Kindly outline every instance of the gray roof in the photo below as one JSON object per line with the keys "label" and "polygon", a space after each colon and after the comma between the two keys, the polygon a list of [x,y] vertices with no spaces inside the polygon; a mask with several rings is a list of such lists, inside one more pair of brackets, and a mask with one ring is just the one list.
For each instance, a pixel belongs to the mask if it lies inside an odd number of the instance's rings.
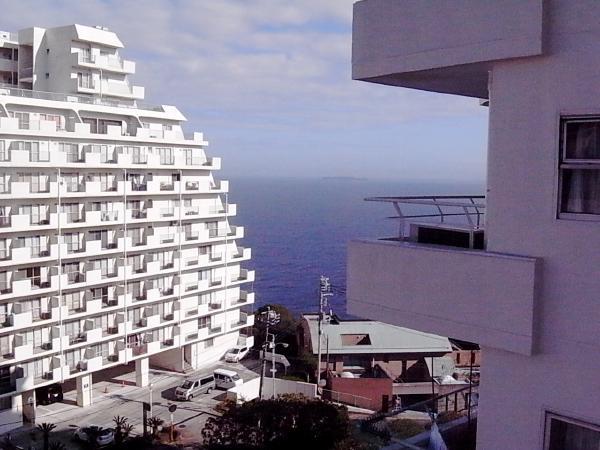
{"label": "gray roof", "polygon": [[[447,353],[453,351],[448,338],[388,324],[382,322],[365,320],[340,320],[334,324],[323,324],[322,350],[323,354],[328,350],[330,354],[393,353]],[[303,314],[303,319],[307,322],[310,332],[312,351],[316,355],[318,344],[318,316],[314,314]],[[343,345],[342,340],[342,335],[361,335],[368,334],[368,343],[357,345]]]}

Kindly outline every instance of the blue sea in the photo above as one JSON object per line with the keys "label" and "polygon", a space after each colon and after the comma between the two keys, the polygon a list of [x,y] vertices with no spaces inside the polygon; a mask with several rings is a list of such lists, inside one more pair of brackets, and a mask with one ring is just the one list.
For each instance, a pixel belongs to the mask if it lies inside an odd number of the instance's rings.
{"label": "blue sea", "polygon": [[346,312],[345,291],[346,248],[349,241],[357,238],[375,238],[394,235],[397,231],[397,221],[385,218],[395,214],[391,205],[364,201],[364,197],[375,196],[435,195],[447,194],[480,195],[484,193],[483,183],[453,183],[375,181],[351,179],[308,179],[230,178],[229,202],[238,204],[238,215],[231,222],[245,227],[245,238],[237,244],[252,248],[252,260],[247,267],[256,270],[256,280],[253,287],[256,294],[256,307],[269,303],[280,303],[296,313],[315,311],[318,305],[318,288],[320,275],[329,276],[335,293],[331,301],[334,313],[344,316]]}

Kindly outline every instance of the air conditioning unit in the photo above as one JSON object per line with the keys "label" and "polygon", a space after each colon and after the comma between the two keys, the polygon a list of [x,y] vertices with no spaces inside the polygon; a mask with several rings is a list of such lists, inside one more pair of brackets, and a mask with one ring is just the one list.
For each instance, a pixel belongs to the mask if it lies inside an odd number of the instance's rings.
{"label": "air conditioning unit", "polygon": [[471,249],[484,249],[485,245],[484,234],[484,229],[462,224],[434,223],[411,223],[410,228],[410,240],[414,242]]}

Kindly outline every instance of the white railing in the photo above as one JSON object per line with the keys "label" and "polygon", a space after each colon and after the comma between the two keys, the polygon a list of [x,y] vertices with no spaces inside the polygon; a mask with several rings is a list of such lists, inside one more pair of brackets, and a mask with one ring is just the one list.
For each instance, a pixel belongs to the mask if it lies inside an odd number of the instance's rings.
{"label": "white railing", "polygon": [[68,94],[29,90],[17,88],[9,84],[0,83],[0,95],[8,95],[10,96],[54,101],[101,105],[106,106],[111,106],[154,111],[163,111],[163,108],[159,106],[149,106],[138,103],[134,104],[129,104],[113,100],[109,100],[93,96],[74,95]]}
{"label": "white railing", "polygon": [[388,217],[399,220],[399,238],[403,239],[409,236],[406,225],[417,221],[424,221],[435,223],[448,224],[450,219],[454,223],[458,223],[474,230],[483,229],[484,223],[485,196],[470,195],[462,196],[442,195],[438,196],[412,196],[390,197],[369,197],[364,200],[375,202],[391,203],[394,208],[396,215]]}

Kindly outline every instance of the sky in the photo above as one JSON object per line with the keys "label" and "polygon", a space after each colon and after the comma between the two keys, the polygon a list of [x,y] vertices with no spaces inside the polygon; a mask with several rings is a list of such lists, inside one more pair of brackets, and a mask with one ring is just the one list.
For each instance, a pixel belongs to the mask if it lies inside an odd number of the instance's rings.
{"label": "sky", "polygon": [[485,177],[487,138],[487,110],[474,99],[378,85],[351,80],[352,0],[18,0],[0,0],[0,30],[13,31],[32,26],[49,27],[77,23],[85,25],[103,25],[116,32],[125,45],[121,55],[137,62],[134,84],[146,86],[146,104],[175,104],[187,117],[186,132],[202,131],[210,143],[207,154],[223,157],[223,176],[228,177],[324,177],[337,176],[387,180],[483,181]]}

